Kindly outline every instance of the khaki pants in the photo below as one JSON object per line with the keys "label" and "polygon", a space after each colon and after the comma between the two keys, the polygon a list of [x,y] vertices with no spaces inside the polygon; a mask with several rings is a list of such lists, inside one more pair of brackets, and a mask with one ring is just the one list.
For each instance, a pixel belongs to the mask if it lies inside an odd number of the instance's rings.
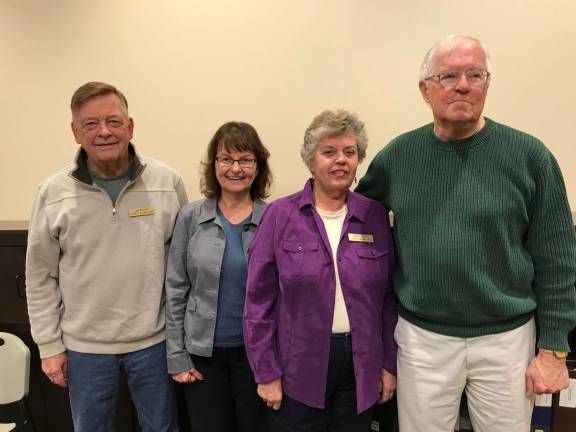
{"label": "khaki pants", "polygon": [[462,391],[466,391],[470,416],[475,432],[529,432],[534,399],[525,397],[525,371],[534,354],[535,346],[535,327],[533,319],[519,328],[503,333],[470,338],[450,337],[427,331],[400,318],[395,331],[395,337],[398,344],[398,371],[397,392],[400,432],[452,432],[458,415]]}

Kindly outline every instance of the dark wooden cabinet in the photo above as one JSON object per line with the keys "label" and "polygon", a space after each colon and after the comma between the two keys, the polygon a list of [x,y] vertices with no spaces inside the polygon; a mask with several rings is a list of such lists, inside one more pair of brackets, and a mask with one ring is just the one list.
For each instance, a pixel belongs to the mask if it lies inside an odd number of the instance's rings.
{"label": "dark wooden cabinet", "polygon": [[14,324],[28,324],[28,318],[26,305],[24,273],[25,266],[26,244],[26,222],[0,222],[0,308],[0,326],[7,323]]}

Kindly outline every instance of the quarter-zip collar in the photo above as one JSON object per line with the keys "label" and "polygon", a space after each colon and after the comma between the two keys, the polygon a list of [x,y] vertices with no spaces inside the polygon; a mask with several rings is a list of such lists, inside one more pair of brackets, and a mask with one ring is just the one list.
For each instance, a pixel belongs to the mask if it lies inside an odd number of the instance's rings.
{"label": "quarter-zip collar", "polygon": [[[87,162],[88,156],[84,149],[81,147],[78,151],[76,157],[76,166],[71,175],[78,180],[89,185],[92,185],[92,181],[90,175]],[[128,149],[132,162],[129,168],[129,181],[132,181],[140,175],[145,166],[141,162],[135,150],[134,145],[130,142]]]}

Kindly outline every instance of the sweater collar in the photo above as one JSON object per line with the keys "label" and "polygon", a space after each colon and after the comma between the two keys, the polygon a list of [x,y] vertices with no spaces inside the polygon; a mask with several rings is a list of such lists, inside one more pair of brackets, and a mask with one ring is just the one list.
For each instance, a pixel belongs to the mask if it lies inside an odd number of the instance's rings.
{"label": "sweater collar", "polygon": [[495,123],[489,118],[485,117],[485,123],[483,127],[473,135],[465,139],[459,140],[443,140],[436,136],[434,132],[434,124],[432,123],[428,125],[428,134],[434,146],[443,151],[453,151],[455,152],[468,150],[484,142],[490,135]]}

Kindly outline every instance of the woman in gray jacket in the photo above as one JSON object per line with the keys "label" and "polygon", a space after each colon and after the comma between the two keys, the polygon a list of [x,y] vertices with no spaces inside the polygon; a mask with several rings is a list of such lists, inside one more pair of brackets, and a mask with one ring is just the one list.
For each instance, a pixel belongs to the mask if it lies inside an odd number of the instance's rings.
{"label": "woman in gray jacket", "polygon": [[166,319],[168,371],[176,382],[185,384],[184,390],[192,431],[255,432],[266,430],[265,407],[257,395],[255,381],[246,357],[242,329],[242,318],[245,296],[247,252],[265,206],[262,199],[267,196],[272,176],[268,164],[269,153],[262,143],[255,129],[247,123],[229,122],[220,127],[208,145],[206,158],[203,164],[202,191],[206,198],[182,207],[176,222],[169,252],[166,279]]}

